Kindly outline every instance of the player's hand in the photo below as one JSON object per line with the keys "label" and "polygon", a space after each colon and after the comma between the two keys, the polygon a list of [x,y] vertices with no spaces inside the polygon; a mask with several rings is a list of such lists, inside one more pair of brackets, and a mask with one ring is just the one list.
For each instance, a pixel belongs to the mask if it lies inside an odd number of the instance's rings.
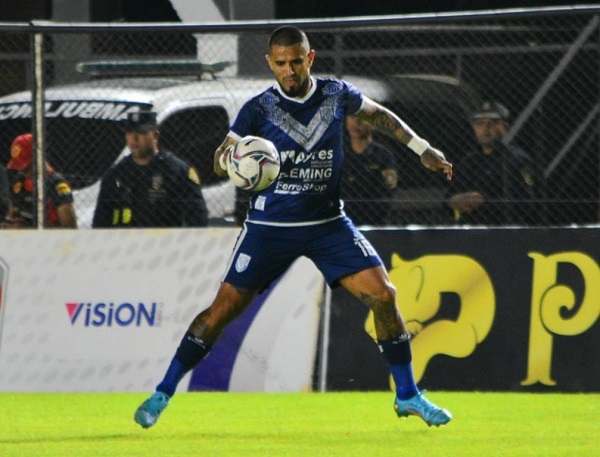
{"label": "player's hand", "polygon": [[223,177],[227,176],[227,169],[226,164],[229,159],[229,155],[233,147],[233,145],[226,146],[222,145],[215,151],[214,160],[214,171],[218,176]]}
{"label": "player's hand", "polygon": [[451,197],[449,201],[451,207],[456,211],[469,213],[480,206],[485,200],[484,196],[478,192],[473,191],[471,192],[467,192],[456,194]]}
{"label": "player's hand", "polygon": [[451,163],[446,160],[445,156],[442,152],[437,149],[429,147],[421,156],[421,162],[424,166],[430,170],[435,171],[442,171],[446,176],[446,178],[449,182],[452,178],[453,167]]}

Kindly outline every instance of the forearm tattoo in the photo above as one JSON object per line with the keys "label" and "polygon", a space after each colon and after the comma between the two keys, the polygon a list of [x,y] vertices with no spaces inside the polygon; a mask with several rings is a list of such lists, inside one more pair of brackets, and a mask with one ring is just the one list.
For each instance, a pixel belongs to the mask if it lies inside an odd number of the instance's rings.
{"label": "forearm tattoo", "polygon": [[360,111],[356,116],[373,126],[379,132],[396,139],[405,144],[409,142],[413,135],[413,133],[407,125],[403,123],[401,119],[392,112],[381,106],[376,105]]}

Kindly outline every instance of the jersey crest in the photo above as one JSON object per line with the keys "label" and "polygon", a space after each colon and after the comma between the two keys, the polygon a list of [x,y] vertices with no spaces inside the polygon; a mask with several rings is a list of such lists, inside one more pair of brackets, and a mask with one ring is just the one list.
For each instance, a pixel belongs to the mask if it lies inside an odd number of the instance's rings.
{"label": "jersey crest", "polygon": [[238,273],[240,273],[246,270],[247,269],[251,259],[251,256],[248,255],[243,253],[240,253],[236,261],[235,268]]}

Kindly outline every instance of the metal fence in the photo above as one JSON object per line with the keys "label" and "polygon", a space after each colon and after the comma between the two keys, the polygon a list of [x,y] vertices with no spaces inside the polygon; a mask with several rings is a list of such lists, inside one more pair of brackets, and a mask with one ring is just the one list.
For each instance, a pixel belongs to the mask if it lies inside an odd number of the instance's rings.
{"label": "metal fence", "polygon": [[[447,155],[456,167],[452,183],[421,168],[417,157],[403,146],[376,135],[374,139],[390,151],[384,161],[373,155],[354,156],[348,149],[344,195],[350,214],[359,222],[396,225],[564,225],[597,223],[600,188],[599,133],[599,8],[585,7],[460,14],[428,15],[335,21],[295,22],[306,31],[317,54],[312,74],[341,76],[358,86],[365,94],[393,109],[415,130]],[[73,185],[79,227],[90,227],[102,175],[127,152],[121,122],[127,112],[151,107],[159,113],[161,144],[196,168],[201,176],[213,226],[238,223],[244,198],[226,181],[212,175],[212,156],[244,101],[273,82],[264,58],[268,35],[277,24],[252,22],[217,25],[123,24],[72,25],[47,23],[0,25],[0,162],[8,163],[12,138],[26,131],[34,131],[40,166],[46,160]],[[491,161],[481,150],[474,135],[472,115],[487,101],[500,102],[509,112],[501,145],[496,143]],[[476,191],[484,202],[474,211],[454,211],[448,203],[453,195]],[[37,173],[39,188],[46,177]],[[46,192],[39,191],[38,200],[47,198]]]}

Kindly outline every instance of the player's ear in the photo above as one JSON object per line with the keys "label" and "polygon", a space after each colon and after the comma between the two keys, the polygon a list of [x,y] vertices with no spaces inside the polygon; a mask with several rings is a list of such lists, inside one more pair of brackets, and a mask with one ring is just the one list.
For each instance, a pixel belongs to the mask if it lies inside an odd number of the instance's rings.
{"label": "player's ear", "polygon": [[311,49],[308,54],[307,56],[308,58],[308,66],[311,67],[313,63],[315,57],[315,53],[316,54],[314,49]]}
{"label": "player's ear", "polygon": [[273,70],[273,67],[272,60],[269,54],[267,54],[266,53],[265,58],[271,70]]}

